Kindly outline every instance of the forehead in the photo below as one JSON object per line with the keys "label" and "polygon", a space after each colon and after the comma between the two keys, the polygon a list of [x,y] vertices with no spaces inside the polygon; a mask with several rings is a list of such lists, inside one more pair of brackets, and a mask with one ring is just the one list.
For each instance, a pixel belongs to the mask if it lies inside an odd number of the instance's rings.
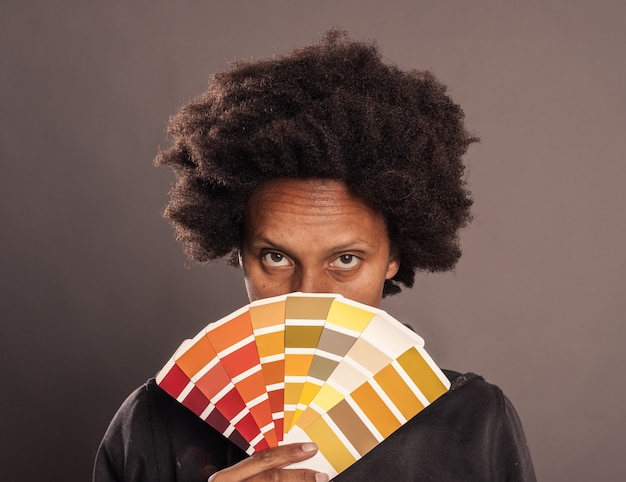
{"label": "forehead", "polygon": [[342,217],[361,216],[383,220],[382,215],[368,205],[364,200],[353,194],[343,182],[332,180],[323,180],[319,179],[307,180],[282,179],[268,182],[259,187],[249,198],[246,208],[246,222],[254,224],[266,218],[273,218],[278,215],[300,218],[300,223],[314,222],[319,218],[325,218],[327,222],[332,222]]}
{"label": "forehead", "polygon": [[382,238],[387,241],[387,231],[383,216],[359,197],[353,194],[343,182],[331,180],[292,180],[283,179],[269,182],[257,189],[250,197],[247,204],[244,220],[244,230],[248,236],[276,237],[298,237],[307,236],[316,242],[326,244],[331,236],[336,243],[342,238],[361,238],[365,239]]}

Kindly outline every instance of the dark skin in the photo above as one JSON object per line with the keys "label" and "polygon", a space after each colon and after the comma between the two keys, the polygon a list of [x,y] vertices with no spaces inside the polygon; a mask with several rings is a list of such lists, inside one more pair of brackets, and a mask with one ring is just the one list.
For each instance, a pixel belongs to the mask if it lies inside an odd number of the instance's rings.
{"label": "dark skin", "polygon": [[292,444],[271,448],[254,454],[250,457],[232,466],[218,472],[209,478],[209,482],[239,482],[244,481],[248,482],[259,481],[285,482],[289,481],[312,482],[327,482],[330,478],[325,474],[306,469],[285,469],[284,467],[292,463],[302,461],[313,456],[317,451],[317,445],[310,443]]}
{"label": "dark skin", "polygon": [[292,292],[335,293],[377,308],[381,301],[384,282],[398,272],[399,262],[391,253],[384,217],[350,192],[342,182],[327,180],[277,180],[263,186],[252,195],[246,208],[241,258],[248,295],[251,301]]}
{"label": "dark skin", "polygon": [[[315,293],[336,293],[377,308],[382,298],[384,281],[397,273],[400,261],[392,254],[384,217],[358,197],[352,194],[344,183],[331,180],[295,180],[283,179],[270,182],[255,191],[248,201],[244,221],[244,234],[240,252],[247,292],[251,301],[296,291]],[[288,465],[308,459],[318,451],[314,443],[286,445],[267,449],[213,475],[209,482],[262,481],[296,481],[327,482],[329,475],[306,469],[285,469]]]}

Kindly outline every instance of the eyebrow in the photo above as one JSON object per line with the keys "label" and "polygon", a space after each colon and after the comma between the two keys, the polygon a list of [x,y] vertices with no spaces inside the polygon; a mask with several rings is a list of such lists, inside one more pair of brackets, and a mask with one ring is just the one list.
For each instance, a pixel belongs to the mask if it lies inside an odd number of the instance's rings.
{"label": "eyebrow", "polygon": [[[332,247],[327,251],[330,253],[344,251],[365,251],[371,248],[376,248],[376,246],[362,239],[357,239]],[[289,254],[290,250],[262,235],[253,238],[251,244],[251,245],[266,244],[270,247],[284,252]]]}

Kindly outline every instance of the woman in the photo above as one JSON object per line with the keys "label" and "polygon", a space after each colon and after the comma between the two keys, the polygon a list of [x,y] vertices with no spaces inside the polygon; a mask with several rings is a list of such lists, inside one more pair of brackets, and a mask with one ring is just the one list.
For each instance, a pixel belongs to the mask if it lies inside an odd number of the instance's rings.
{"label": "woman", "polygon": [[[439,271],[451,269],[459,259],[458,232],[470,219],[471,200],[464,181],[462,157],[474,139],[464,127],[462,110],[446,94],[446,88],[427,72],[406,72],[383,62],[375,46],[349,40],[341,32],[331,31],[318,43],[280,57],[234,64],[229,70],[215,74],[206,93],[181,108],[168,127],[174,144],[158,156],[157,164],[171,166],[178,178],[165,214],[174,224],[179,238],[190,257],[201,262],[222,258],[242,267],[250,301],[296,291],[338,293],[376,308],[382,297],[412,286],[416,270]],[[500,390],[476,375],[444,371],[453,388],[334,480],[536,480],[525,439],[516,411]],[[113,420],[100,447],[94,471],[95,481],[186,481],[293,480],[326,481],[328,475],[305,469],[285,469],[290,463],[305,460],[316,453],[315,444],[296,444],[268,449],[249,458],[226,439],[162,391],[152,379],[130,396]]]}

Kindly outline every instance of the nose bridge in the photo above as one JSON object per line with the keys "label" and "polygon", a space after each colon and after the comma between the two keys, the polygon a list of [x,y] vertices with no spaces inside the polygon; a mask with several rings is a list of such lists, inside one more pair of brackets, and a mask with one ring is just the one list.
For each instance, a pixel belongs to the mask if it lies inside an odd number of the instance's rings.
{"label": "nose bridge", "polygon": [[323,293],[328,292],[328,281],[324,275],[323,270],[308,266],[301,266],[299,272],[293,291],[297,291],[307,293]]}

